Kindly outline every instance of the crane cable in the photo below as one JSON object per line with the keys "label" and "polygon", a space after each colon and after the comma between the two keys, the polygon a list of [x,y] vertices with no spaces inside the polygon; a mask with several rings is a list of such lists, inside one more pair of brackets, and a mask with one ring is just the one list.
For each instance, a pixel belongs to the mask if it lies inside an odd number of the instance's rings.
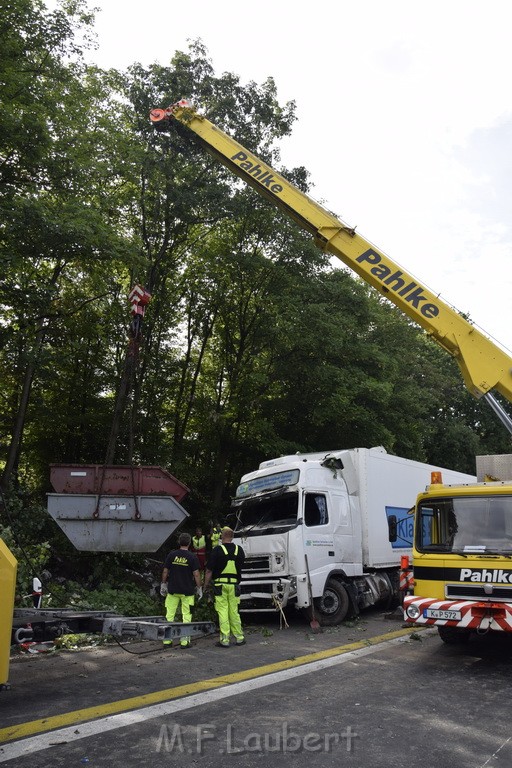
{"label": "crane cable", "polygon": [[[128,369],[128,379],[126,383],[126,389],[125,396],[131,398],[128,421],[128,441],[129,463],[132,481],[132,493],[135,511],[134,520],[141,520],[141,515],[138,503],[133,462],[134,422],[135,398],[134,400],[135,369],[138,361],[142,324],[146,308],[152,298],[151,293],[139,284],[135,284],[129,294],[132,320],[130,324],[128,348],[126,353],[125,364]],[[98,519],[101,499],[103,492],[106,469],[109,461],[110,440],[106,456],[102,466],[100,482],[95,510],[93,514],[93,519]],[[119,402],[115,405],[112,428],[113,432],[116,419],[116,412]],[[118,400],[123,397],[121,385],[118,394]]]}

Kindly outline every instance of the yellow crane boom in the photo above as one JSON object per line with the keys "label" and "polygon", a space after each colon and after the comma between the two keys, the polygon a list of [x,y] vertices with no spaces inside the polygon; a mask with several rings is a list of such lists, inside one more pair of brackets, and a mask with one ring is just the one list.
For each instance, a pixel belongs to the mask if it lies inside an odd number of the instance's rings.
{"label": "yellow crane boom", "polygon": [[512,358],[463,317],[348,226],[296,187],[271,167],[199,113],[189,101],[181,100],[165,109],[152,109],[149,119],[157,130],[169,130],[174,119],[191,130],[202,145],[221,162],[310,233],[320,248],[334,255],[403,311],[458,362],[466,387],[477,398],[484,396],[512,434],[512,420],[490,393],[493,389],[512,402]]}

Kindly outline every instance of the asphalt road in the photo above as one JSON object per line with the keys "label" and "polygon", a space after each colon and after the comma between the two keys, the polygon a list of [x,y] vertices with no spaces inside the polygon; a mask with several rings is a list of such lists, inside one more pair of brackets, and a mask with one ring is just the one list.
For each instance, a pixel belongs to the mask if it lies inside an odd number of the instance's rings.
{"label": "asphalt road", "polygon": [[380,612],[367,612],[360,621],[315,634],[300,617],[291,619],[289,628],[280,630],[275,616],[263,625],[252,623],[247,629],[247,644],[240,648],[218,649],[213,638],[201,638],[191,650],[162,650],[153,643],[129,644],[130,653],[117,646],[48,655],[17,657],[11,661],[11,690],[0,693],[0,761],[9,766],[76,766],[124,768],[147,765],[157,768],[183,762],[201,768],[226,766],[285,766],[292,758],[298,768],[335,765],[362,768],[430,768],[436,765],[454,768],[484,768],[512,764],[511,686],[512,638],[491,636],[473,638],[466,647],[446,647],[432,630],[415,632]]}

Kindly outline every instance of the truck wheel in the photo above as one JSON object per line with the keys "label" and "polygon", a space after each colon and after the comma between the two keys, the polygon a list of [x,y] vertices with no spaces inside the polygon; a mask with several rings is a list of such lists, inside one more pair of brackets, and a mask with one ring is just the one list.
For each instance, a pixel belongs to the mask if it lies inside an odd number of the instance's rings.
{"label": "truck wheel", "polygon": [[318,622],[323,626],[334,626],[340,624],[345,618],[348,612],[350,604],[348,593],[342,583],[335,579],[328,579],[325,586],[323,595],[319,598],[315,598],[315,612]]}
{"label": "truck wheel", "polygon": [[470,630],[448,626],[437,626],[439,636],[443,642],[450,645],[464,644],[469,641],[470,634]]}

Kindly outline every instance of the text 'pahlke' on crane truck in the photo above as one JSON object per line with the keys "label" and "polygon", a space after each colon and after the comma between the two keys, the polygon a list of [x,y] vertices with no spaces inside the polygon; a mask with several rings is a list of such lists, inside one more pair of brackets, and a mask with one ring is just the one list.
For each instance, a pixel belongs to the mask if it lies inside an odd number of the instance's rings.
{"label": "text 'pahlke' on crane truck", "polygon": [[[267,164],[196,111],[190,102],[181,100],[165,109],[152,109],[149,119],[157,130],[170,130],[175,122],[187,127],[202,146],[233,172],[312,235],[320,248],[335,255],[426,331],[428,335],[457,361],[466,386],[475,397],[485,399],[512,435],[512,420],[491,390],[512,401],[512,358],[457,312],[340,220],[298,189]],[[470,486],[460,491],[432,485],[424,499],[420,498],[416,510],[416,545],[413,562],[416,578],[414,593],[422,598],[473,597],[484,606],[471,608],[471,614],[455,607],[453,616],[439,614],[437,620],[433,611],[452,610],[444,607],[421,607],[411,612],[434,622],[470,622],[470,614],[478,626],[504,630],[512,629],[507,622],[497,618],[504,615],[512,569],[507,538],[500,538],[502,545],[490,550],[482,527],[488,522],[497,527],[502,515],[508,527],[511,523],[512,483],[486,483]],[[473,527],[473,534],[470,543],[450,552],[450,538],[440,528],[453,513],[449,510],[455,510],[456,525],[461,529]],[[478,623],[479,612],[487,616],[485,621]]]}
{"label": "text 'pahlke' on crane truck", "polygon": [[[411,553],[412,521],[410,510],[419,489],[426,486],[435,467],[388,454],[383,447],[369,449],[361,448],[323,453],[298,454],[264,461],[256,471],[243,475],[233,503],[235,542],[243,546],[246,556],[241,586],[241,612],[279,610],[289,605],[309,610],[313,599],[315,619],[323,626],[334,625],[365,608],[379,603],[398,604],[400,591],[399,568],[402,555]],[[475,480],[471,476],[448,470],[442,470],[451,481],[460,483]]]}
{"label": "text 'pahlke' on crane truck", "polygon": [[477,456],[477,477],[480,482],[460,485],[452,482],[444,473],[433,477],[431,485],[418,497],[415,512],[413,563],[414,567],[414,594],[407,595],[404,600],[405,621],[421,625],[437,626],[440,637],[447,643],[467,642],[472,632],[512,632],[512,456]]}

